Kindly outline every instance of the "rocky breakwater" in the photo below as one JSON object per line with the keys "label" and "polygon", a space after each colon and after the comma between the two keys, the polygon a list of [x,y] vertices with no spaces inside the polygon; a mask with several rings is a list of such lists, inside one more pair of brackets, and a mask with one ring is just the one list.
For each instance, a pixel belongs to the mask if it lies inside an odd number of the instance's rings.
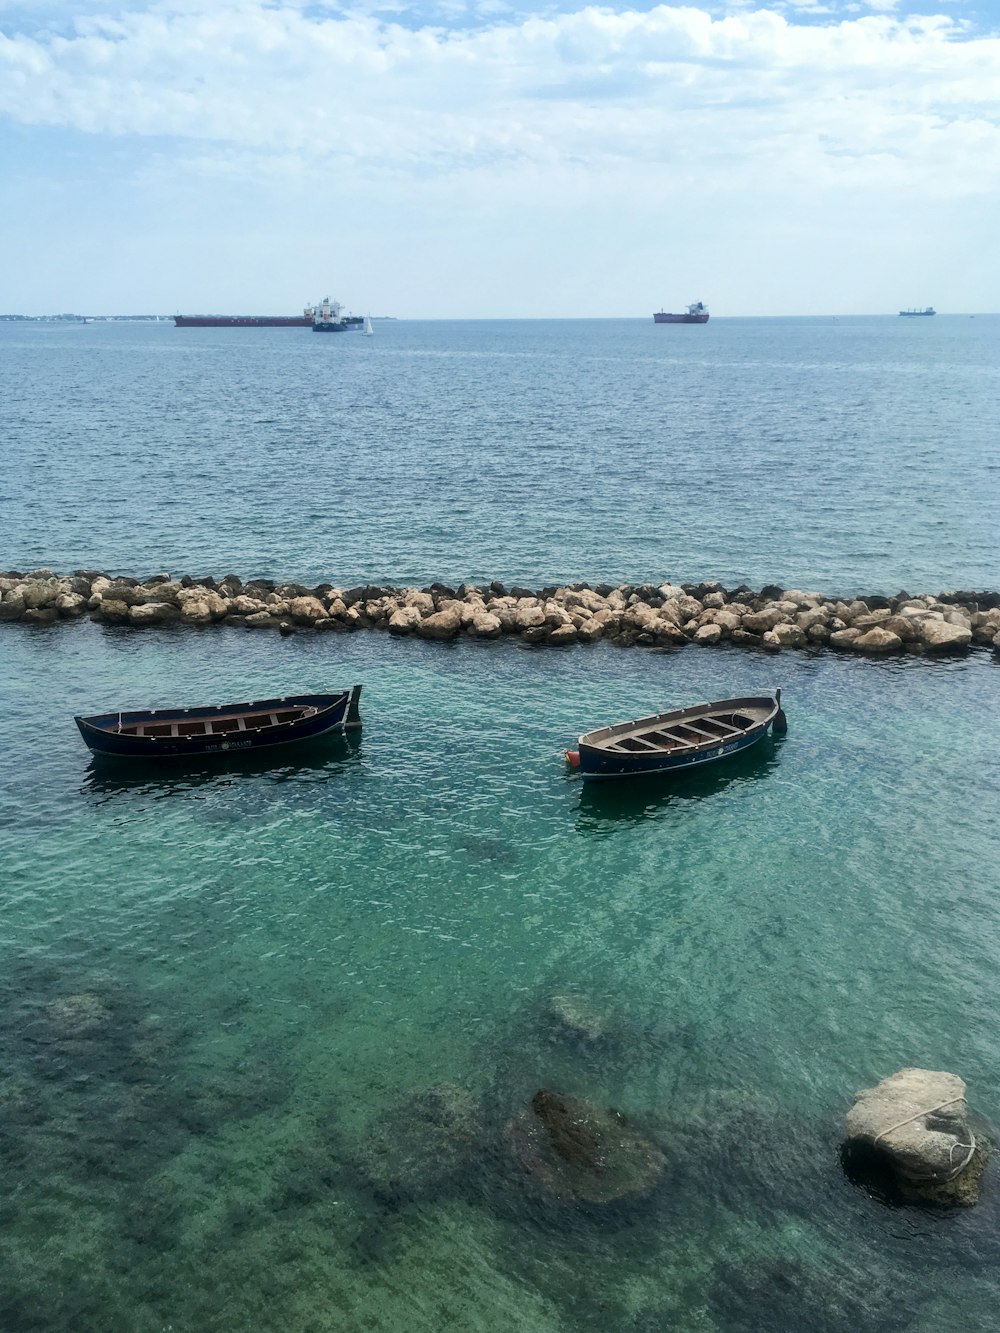
{"label": "rocky breakwater", "polygon": [[1000,592],[970,592],[842,598],[771,585],[757,592],[745,586],[727,589],[718,584],[570,585],[533,590],[499,583],[451,587],[438,583],[419,589],[368,585],[346,588],[324,583],[313,587],[270,580],[159,575],[141,579],[108,576],[91,570],[64,576],[42,569],[0,576],[0,621],[44,624],[87,616],[100,623],[135,627],[234,624],[250,629],[313,630],[339,633],[366,629],[436,640],[515,637],[527,643],[557,646],[607,639],[619,644],[662,648],[729,644],[769,651],[827,648],[866,655],[955,652],[980,644],[1000,650]]}

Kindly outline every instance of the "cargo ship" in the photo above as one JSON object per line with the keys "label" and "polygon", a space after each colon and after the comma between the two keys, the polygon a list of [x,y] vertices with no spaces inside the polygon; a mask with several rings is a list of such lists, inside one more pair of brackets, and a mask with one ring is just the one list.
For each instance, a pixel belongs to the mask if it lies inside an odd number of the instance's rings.
{"label": "cargo ship", "polygon": [[670,313],[662,310],[653,314],[654,322],[658,324],[703,324],[709,322],[709,310],[701,301],[688,305],[686,313]]}
{"label": "cargo ship", "polygon": [[922,309],[913,308],[913,309],[901,310],[897,313],[902,317],[922,317],[933,316],[937,313],[934,308],[930,306]]}
{"label": "cargo ship", "polygon": [[[306,306],[301,315],[290,316],[240,315],[174,315],[175,327],[182,328],[226,327],[288,327],[313,328],[322,310],[319,306]],[[343,316],[343,328],[360,329],[363,325],[363,316]]]}
{"label": "cargo ship", "polygon": [[346,331],[351,325],[352,320],[358,324],[362,322],[359,318],[343,316],[340,302],[332,301],[328,295],[315,309],[312,324],[313,332],[337,332]]}

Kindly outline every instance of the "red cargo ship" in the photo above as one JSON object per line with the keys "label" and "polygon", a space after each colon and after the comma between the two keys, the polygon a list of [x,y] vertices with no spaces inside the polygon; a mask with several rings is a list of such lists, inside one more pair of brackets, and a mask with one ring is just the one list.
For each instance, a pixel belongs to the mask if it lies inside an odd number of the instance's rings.
{"label": "red cargo ship", "polygon": [[196,315],[192,316],[174,315],[175,327],[311,327],[315,316],[315,309],[308,305],[301,316],[250,316]]}
{"label": "red cargo ship", "polygon": [[709,310],[701,301],[688,306],[686,313],[669,313],[662,310],[653,314],[654,322],[658,324],[703,324],[709,322]]}

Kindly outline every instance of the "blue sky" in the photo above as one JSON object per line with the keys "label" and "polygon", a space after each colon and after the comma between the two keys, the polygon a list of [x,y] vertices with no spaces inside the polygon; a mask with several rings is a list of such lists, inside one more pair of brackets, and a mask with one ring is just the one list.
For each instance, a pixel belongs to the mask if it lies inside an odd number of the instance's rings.
{"label": "blue sky", "polygon": [[0,313],[291,312],[329,292],[351,308],[413,317],[636,316],[702,299],[718,314],[872,313],[931,303],[943,311],[1000,311],[1000,263],[996,258],[1000,191],[1000,0],[975,4],[896,0],[660,5],[529,5],[498,0],[448,0],[428,5],[341,5],[252,0],[0,2]]}

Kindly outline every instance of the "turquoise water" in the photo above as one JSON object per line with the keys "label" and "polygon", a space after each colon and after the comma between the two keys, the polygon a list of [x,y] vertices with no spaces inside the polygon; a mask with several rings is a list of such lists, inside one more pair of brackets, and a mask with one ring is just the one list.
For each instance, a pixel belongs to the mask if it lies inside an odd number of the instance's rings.
{"label": "turquoise water", "polygon": [[[1000,1289],[1000,1175],[994,1158],[975,1209],[934,1213],[872,1195],[848,1179],[839,1157],[842,1118],[858,1088],[912,1064],[960,1073],[987,1136],[1000,1107],[997,691],[1000,661],[985,649],[956,660],[861,661],[826,653],[527,648],[514,642],[431,644],[372,634],[280,637],[228,628],[136,632],[84,623],[0,626],[0,1330],[82,1333],[613,1330],[617,1333],[994,1329]],[[1000,318],[713,321],[702,329],[658,329],[649,321],[378,325],[375,339],[312,339],[308,331],[176,331],[170,325],[0,326],[0,565],[364,581],[720,578],[837,591],[998,587],[994,536],[1000,525],[994,416]],[[258,764],[128,776],[96,768],[72,724],[72,714],[338,688],[363,683],[361,738]],[[781,684],[791,729],[745,756],[676,784],[586,788],[565,770],[561,752],[584,728],[700,699],[767,691]],[[524,1169],[517,1118],[540,1088],[619,1110],[664,1156],[663,1178],[640,1200],[588,1208],[549,1197]],[[595,1017],[590,1038],[557,1019],[566,1002]]]}
{"label": "turquoise water", "polygon": [[[277,638],[235,630],[133,634],[86,623],[50,629],[6,626],[2,857],[4,905],[0,994],[0,1328],[11,1329],[693,1329],[988,1329],[996,1320],[1000,1188],[991,1167],[983,1202],[960,1215],[891,1207],[846,1180],[838,1156],[840,1121],[856,1090],[908,1063],[959,1071],[986,1118],[1000,1105],[993,1013],[1000,1002],[996,794],[1000,767],[992,726],[1000,664],[985,652],[961,661],[866,662],[829,655],[768,657],[726,651],[528,650],[509,643],[436,645],[372,635]],[[80,708],[256,695],[280,680],[291,692],[364,681],[362,736],[282,765],[127,778],[97,770],[69,720]],[[588,789],[566,773],[560,751],[584,726],[682,700],[769,688],[784,685],[789,735],[683,785]],[[632,1207],[590,1210],[540,1201],[511,1167],[502,1127],[542,1086],[616,1107],[664,1150],[667,1170],[654,1194]],[[475,1109],[475,1129],[457,1166],[412,1126],[421,1091],[443,1083]],[[597,1042],[578,1041],[551,1020],[551,997],[569,994],[600,1013],[606,1029]]]}

